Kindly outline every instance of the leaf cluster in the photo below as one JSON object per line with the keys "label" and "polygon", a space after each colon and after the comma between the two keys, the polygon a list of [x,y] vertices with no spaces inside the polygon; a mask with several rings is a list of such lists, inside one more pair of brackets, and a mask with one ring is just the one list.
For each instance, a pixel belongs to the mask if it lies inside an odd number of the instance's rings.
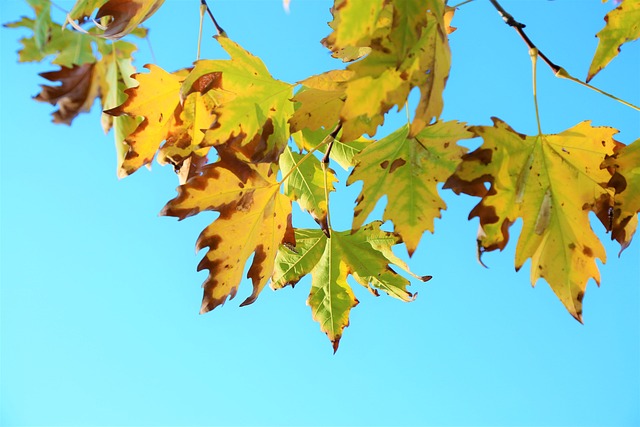
{"label": "leaf cluster", "polygon": [[[402,242],[412,256],[426,231],[434,232],[434,221],[446,207],[439,192],[448,189],[480,198],[469,217],[479,217],[478,254],[507,247],[510,228],[518,218],[524,223],[516,247],[516,270],[531,258],[531,284],[543,277],[575,319],[581,320],[583,295],[589,279],[600,280],[596,259],[607,260],[604,248],[590,226],[589,214],[593,212],[623,249],[631,243],[640,209],[640,139],[627,147],[613,138],[617,130],[582,122],[558,134],[522,135],[496,117],[493,126],[471,126],[458,121],[442,122],[443,94],[451,66],[449,39],[455,29],[449,25],[455,11],[442,0],[334,1],[330,34],[321,42],[345,65],[291,84],[273,78],[264,63],[221,32],[215,38],[230,58],[199,60],[191,67],[169,73],[153,63],[145,66],[147,72],[136,72],[132,60],[135,44],[120,39],[128,34],[144,38],[146,31],[139,26],[162,5],[162,0],[79,0],[66,17],[67,28],[52,21],[49,0],[29,0],[36,18],[24,18],[7,26],[29,28],[33,36],[21,40],[20,62],[49,60],[62,68],[41,75],[58,86],[44,85],[36,100],[56,105],[53,122],[67,124],[99,100],[105,133],[113,127],[119,162],[118,175],[127,176],[153,161],[172,165],[179,177],[178,195],[165,206],[161,214],[182,219],[209,210],[220,215],[200,233],[196,247],[207,250],[197,270],[207,270],[201,312],[208,312],[236,296],[246,263],[254,291],[241,305],[253,303],[268,283],[274,290],[298,283],[305,275],[312,275],[307,304],[336,351],[351,309],[359,304],[348,280],[349,276],[376,296],[382,291],[402,301],[413,301],[408,276],[424,282],[432,277],[415,275],[391,249]],[[640,37],[640,0],[625,0],[609,14],[588,74],[588,81],[612,60],[621,44]],[[345,184],[363,183],[356,201],[351,230],[337,231],[331,227],[329,197],[338,179],[332,165],[351,172]],[[405,108],[410,91],[420,91],[412,120],[385,137],[372,141],[389,110]],[[524,36],[534,59],[539,55],[563,78],[569,75],[539,52],[516,22],[496,1],[492,1],[508,23]],[[296,203],[318,223],[317,229],[295,229],[292,225],[292,203]],[[385,195],[388,201],[382,219],[393,224],[393,231],[384,231],[380,221],[366,223],[375,206]],[[471,152],[458,142],[481,137],[482,145]]]}

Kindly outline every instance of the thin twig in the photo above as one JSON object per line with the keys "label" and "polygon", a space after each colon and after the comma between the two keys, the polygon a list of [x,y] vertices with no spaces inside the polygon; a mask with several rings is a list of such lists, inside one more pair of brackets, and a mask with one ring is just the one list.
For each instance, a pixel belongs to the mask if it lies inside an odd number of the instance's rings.
{"label": "thin twig", "polygon": [[517,21],[499,4],[497,0],[489,0],[492,4],[497,10],[506,24],[514,28],[525,42],[529,49],[536,49],[540,58],[552,69],[555,75],[559,71],[561,67],[552,62],[544,53],[537,48],[537,47],[531,40],[524,31],[525,25]]}
{"label": "thin twig", "polygon": [[227,35],[223,28],[218,24],[213,14],[206,1],[207,0],[201,0],[201,5],[204,5],[213,23],[216,28],[218,35],[220,35],[224,37],[227,37]]}

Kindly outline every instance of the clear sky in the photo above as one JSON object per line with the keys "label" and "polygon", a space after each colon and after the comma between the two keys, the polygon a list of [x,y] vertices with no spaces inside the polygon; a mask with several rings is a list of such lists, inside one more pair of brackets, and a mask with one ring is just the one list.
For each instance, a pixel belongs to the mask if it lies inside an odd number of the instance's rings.
{"label": "clear sky", "polygon": [[[203,215],[180,222],[157,215],[178,185],[172,170],[155,165],[121,181],[116,178],[112,135],[103,136],[97,110],[77,118],[71,127],[50,124],[51,107],[31,100],[42,80],[36,74],[54,68],[44,64],[16,64],[17,39],[26,32],[2,28],[0,53],[1,247],[0,423],[7,426],[178,425],[309,425],[640,426],[640,237],[618,258],[619,247],[608,240],[599,224],[593,226],[604,239],[608,260],[601,268],[602,286],[590,281],[584,302],[584,326],[572,319],[545,282],[529,285],[529,261],[519,273],[513,272],[515,238],[503,252],[485,255],[490,269],[483,269],[475,260],[476,220],[465,219],[476,200],[442,192],[449,206],[432,235],[427,232],[409,264],[416,273],[433,275],[431,282],[411,286],[420,296],[410,304],[383,295],[377,299],[360,286],[353,286],[361,305],[355,308],[336,355],[305,304],[310,280],[277,292],[266,289],[252,306],[237,307],[250,292],[250,284],[243,281],[237,298],[211,313],[198,315],[205,272],[195,272],[201,255],[194,254],[194,240],[214,215]],[[460,8],[453,23],[459,29],[450,37],[454,63],[445,95],[444,119],[486,125],[496,115],[522,133],[535,134],[536,125],[531,92],[531,67],[527,49],[515,32],[506,26],[486,0],[477,0]],[[292,0],[290,15],[284,12],[280,1],[210,0],[217,19],[232,38],[263,59],[274,77],[291,82],[339,66],[318,42],[328,31],[330,0]],[[527,26],[528,34],[549,57],[579,77],[585,77],[609,5],[596,0],[503,0],[502,5]],[[540,63],[538,88],[543,132],[557,133],[584,120],[619,129],[618,139],[628,144],[640,136],[640,114],[570,82],[558,80]],[[152,48],[159,66],[171,71],[189,66],[195,58],[198,23],[198,1],[170,0],[148,21]],[[630,44],[592,83],[640,105],[640,43]],[[332,219],[336,229],[350,228],[352,207],[359,185],[332,199]],[[1,22],[13,21],[31,12],[21,0],[1,0]],[[225,57],[210,37],[214,28],[206,22],[203,58]],[[153,60],[148,45],[142,44],[136,57],[138,67]],[[404,122],[404,111],[381,131],[382,136]],[[70,10],[73,1],[57,0],[56,4]]]}

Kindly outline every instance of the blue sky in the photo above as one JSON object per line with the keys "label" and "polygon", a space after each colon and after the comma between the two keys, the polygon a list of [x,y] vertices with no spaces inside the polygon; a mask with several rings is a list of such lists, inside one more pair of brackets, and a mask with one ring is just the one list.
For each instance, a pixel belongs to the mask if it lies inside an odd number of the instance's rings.
{"label": "blue sky", "polygon": [[[156,215],[175,192],[177,181],[171,170],[155,165],[121,181],[116,178],[112,135],[103,136],[97,110],[77,118],[71,127],[50,124],[50,106],[30,100],[43,80],[36,74],[53,68],[44,64],[16,64],[19,31],[2,28],[0,56],[1,248],[0,421],[2,425],[82,426],[103,425],[460,425],[631,426],[640,424],[640,255],[638,238],[618,259],[618,247],[594,224],[608,251],[600,288],[590,281],[584,301],[584,326],[572,319],[544,281],[530,287],[528,262],[519,274],[513,268],[515,240],[501,253],[486,254],[487,270],[475,261],[476,222],[465,219],[476,200],[443,192],[449,208],[436,223],[436,234],[426,234],[409,264],[416,273],[434,275],[433,281],[411,286],[420,296],[409,305],[385,296],[375,298],[362,287],[353,286],[360,303],[354,310],[336,355],[305,304],[310,281],[276,292],[266,289],[254,305],[238,308],[251,287],[244,281],[236,299],[207,315],[198,315],[205,272],[195,272],[201,255],[194,254],[194,241],[213,216],[204,214],[181,222]],[[459,28],[451,37],[453,65],[445,96],[444,119],[485,125],[496,115],[522,133],[535,134],[536,125],[531,92],[531,67],[527,49],[515,32],[506,26],[486,0],[477,0],[460,8],[453,24]],[[291,82],[339,66],[317,41],[329,33],[329,0],[292,0],[291,13],[285,14],[279,1],[210,1],[215,15],[232,39],[263,59],[274,77]],[[605,14],[612,6],[595,0],[503,1],[502,5],[527,26],[528,34],[548,56],[578,77],[585,77]],[[555,134],[584,120],[619,129],[618,140],[629,144],[640,135],[639,113],[572,83],[557,79],[540,63],[538,89],[543,132]],[[198,1],[170,0],[148,22],[156,62],[166,70],[188,67],[195,58],[198,23]],[[640,44],[632,43],[591,83],[640,105]],[[342,195],[332,197],[332,219],[335,229],[350,228],[352,203],[361,187],[341,187]],[[0,9],[2,23],[30,13],[21,0],[3,0]],[[210,38],[214,28],[207,22],[203,58],[218,58],[224,55]],[[405,122],[403,113],[389,118],[381,136]],[[153,58],[144,42],[136,56],[138,68]],[[56,4],[70,10],[73,1],[57,0]]]}

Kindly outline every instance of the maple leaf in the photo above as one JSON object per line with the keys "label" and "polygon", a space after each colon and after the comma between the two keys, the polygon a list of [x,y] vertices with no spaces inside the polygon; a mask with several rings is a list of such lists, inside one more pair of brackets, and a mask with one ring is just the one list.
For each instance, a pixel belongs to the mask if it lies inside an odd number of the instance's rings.
{"label": "maple leaf", "polygon": [[[133,132],[124,140],[130,147],[119,172],[121,176],[129,175],[144,165],[150,163],[163,142],[167,140],[161,151],[161,163],[179,164],[193,152],[198,151],[200,142],[204,136],[201,130],[209,127],[215,119],[212,111],[216,103],[210,96],[193,93],[181,104],[180,89],[188,71],[182,70],[173,73],[169,73],[154,65],[149,64],[145,66],[150,72],[146,74],[138,73],[133,76],[139,85],[124,92],[129,96],[122,105],[104,112],[116,116],[126,115],[145,117]],[[202,156],[206,154],[206,150],[199,150],[198,155]]]}
{"label": "maple leaf", "polygon": [[613,239],[617,240],[621,245],[621,251],[628,247],[637,227],[638,219],[637,213],[640,212],[640,170],[640,138],[630,145],[622,147],[616,150],[615,154],[608,156],[602,164],[602,168],[608,168],[614,173],[607,185],[616,189],[612,215],[610,219]]}
{"label": "maple leaf", "polygon": [[[391,247],[401,242],[401,238],[396,234],[380,230],[381,222],[375,221],[353,233],[348,231],[342,232],[331,231],[329,238],[320,230],[296,229],[295,233],[296,247],[288,245],[281,246],[276,258],[274,271],[271,284],[272,288],[278,289],[288,285],[295,285],[304,275],[312,274],[311,290],[307,302],[311,308],[313,318],[320,323],[321,330],[326,333],[336,351],[344,329],[349,323],[349,310],[359,303],[346,279],[349,275],[375,295],[381,290],[394,297],[404,301],[412,301],[415,297],[406,289],[410,282],[390,268],[390,264],[394,264],[408,272],[408,267],[392,253]],[[430,280],[430,275],[418,278],[423,281]]]}
{"label": "maple leaf", "polygon": [[[605,127],[592,127],[589,122],[583,122],[557,135],[526,136],[517,133],[499,119],[493,117],[494,127],[475,127],[470,129],[484,140],[482,147],[464,156],[454,175],[446,181],[445,188],[482,197],[481,202],[470,212],[470,217],[479,217],[481,228],[478,243],[480,252],[505,248],[509,237],[509,226],[522,217],[523,225],[516,249],[515,267],[518,271],[527,259],[531,258],[531,282],[534,286],[539,278],[544,278],[570,313],[578,320],[582,322],[582,302],[587,281],[592,277],[599,285],[600,277],[595,258],[606,261],[605,251],[589,224],[589,211],[595,211],[601,221],[611,202],[611,192],[604,188],[610,176],[606,170],[601,170],[600,165],[605,155],[610,155],[619,144],[611,137],[618,131]],[[491,184],[488,191],[485,186],[487,182]]]}
{"label": "maple leaf", "polygon": [[[416,134],[443,111],[442,95],[448,76],[451,62],[444,16],[445,10],[442,0],[391,1],[383,5],[343,0],[333,8],[334,21],[331,25],[335,31],[323,41],[332,51],[337,52],[345,49],[370,48],[370,52],[361,60],[349,65],[339,81],[332,87],[301,91],[293,100],[301,103],[292,123],[292,130],[298,130],[307,125],[314,130],[327,122],[322,116],[330,116],[332,120],[338,115],[343,127],[342,136],[344,141],[354,140],[363,134],[374,135],[378,126],[384,122],[384,114],[394,106],[401,108],[405,103],[412,88],[419,87],[421,92],[412,128],[412,134]],[[299,82],[305,86],[313,86],[308,80]],[[321,75],[315,77],[317,82],[323,80]],[[332,80],[327,74],[324,80]]]}
{"label": "maple leaf", "polygon": [[409,255],[413,254],[425,230],[434,232],[434,218],[439,218],[441,210],[446,209],[446,204],[438,195],[437,184],[446,180],[455,170],[466,149],[457,145],[456,141],[474,136],[460,122],[438,122],[425,128],[416,136],[410,137],[410,126],[406,125],[384,138],[368,146],[355,156],[356,166],[347,181],[347,186],[359,180],[363,180],[363,188],[357,200],[352,227],[354,231],[361,227],[378,202],[385,194],[389,198],[382,220],[391,220],[394,224],[396,232],[401,236],[407,247]]}
{"label": "maple leaf", "polygon": [[234,158],[223,155],[220,161],[202,167],[199,174],[192,177],[178,188],[178,196],[167,203],[161,214],[183,219],[206,210],[218,211],[221,215],[202,232],[196,244],[197,250],[209,247],[208,251],[198,267],[198,271],[208,269],[210,274],[204,283],[204,292],[201,313],[209,311],[235,297],[246,262],[251,255],[255,254],[247,276],[253,282],[253,292],[241,305],[251,304],[256,299],[274,271],[274,262],[279,244],[295,244],[293,229],[291,225],[291,201],[279,192],[280,185],[275,179],[275,173],[269,164],[249,165]]}
{"label": "maple leaf", "polygon": [[119,39],[132,32],[143,22],[155,13],[163,4],[165,0],[78,0],[67,17],[67,22],[80,31],[84,30],[75,22],[76,20],[83,21],[92,14],[95,9],[99,8],[96,14],[96,20],[102,20],[102,25],[104,31],[95,35],[106,39],[115,40]]}
{"label": "maple leaf", "polygon": [[279,162],[280,168],[285,179],[283,179],[283,184],[284,194],[297,201],[304,210],[308,211],[323,230],[328,230],[327,215],[327,209],[328,209],[325,191],[327,192],[335,191],[334,184],[337,180],[334,173],[331,169],[327,169],[327,180],[325,184],[325,174],[319,159],[312,155],[305,156],[293,152],[287,147],[280,157]]}
{"label": "maple leaf", "polygon": [[61,25],[51,22],[49,7],[50,2],[46,1],[46,5],[39,6],[41,2],[34,2],[33,7],[36,14],[36,20],[24,17],[19,21],[3,25],[9,28],[26,28],[33,31],[33,36],[20,39],[22,47],[19,51],[19,62],[39,62],[50,56],[54,57],[51,62],[64,67],[71,68],[75,65],[80,65],[97,62],[92,47],[93,37],[87,34],[70,31],[64,31]]}
{"label": "maple leaf", "polygon": [[95,64],[85,64],[81,65],[75,65],[70,68],[62,67],[61,70],[42,73],[39,75],[52,82],[58,82],[61,84],[55,86],[41,85],[42,90],[34,99],[41,102],[47,102],[58,107],[58,110],[52,114],[54,123],[62,123],[70,125],[73,119],[80,113],[89,111],[99,92],[97,76],[95,70]]}
{"label": "maple leaf", "polygon": [[614,58],[620,51],[621,44],[640,38],[640,0],[625,0],[613,10],[608,13],[604,18],[606,22],[605,27],[596,34],[599,39],[598,45],[588,72],[586,81],[588,82]]}
{"label": "maple leaf", "polygon": [[293,112],[293,105],[291,99],[293,85],[274,79],[269,73],[263,62],[226,37],[215,36],[219,43],[230,56],[231,60],[205,60],[197,61],[193,70],[185,80],[181,93],[183,98],[193,91],[197,81],[209,77],[212,81],[207,87],[209,92],[213,92],[220,102],[216,109],[217,121],[205,134],[201,146],[214,146],[225,144],[232,139],[237,146],[253,145],[251,160],[257,162],[265,161],[270,162],[275,161],[287,144],[289,136],[289,128],[287,122]]}

